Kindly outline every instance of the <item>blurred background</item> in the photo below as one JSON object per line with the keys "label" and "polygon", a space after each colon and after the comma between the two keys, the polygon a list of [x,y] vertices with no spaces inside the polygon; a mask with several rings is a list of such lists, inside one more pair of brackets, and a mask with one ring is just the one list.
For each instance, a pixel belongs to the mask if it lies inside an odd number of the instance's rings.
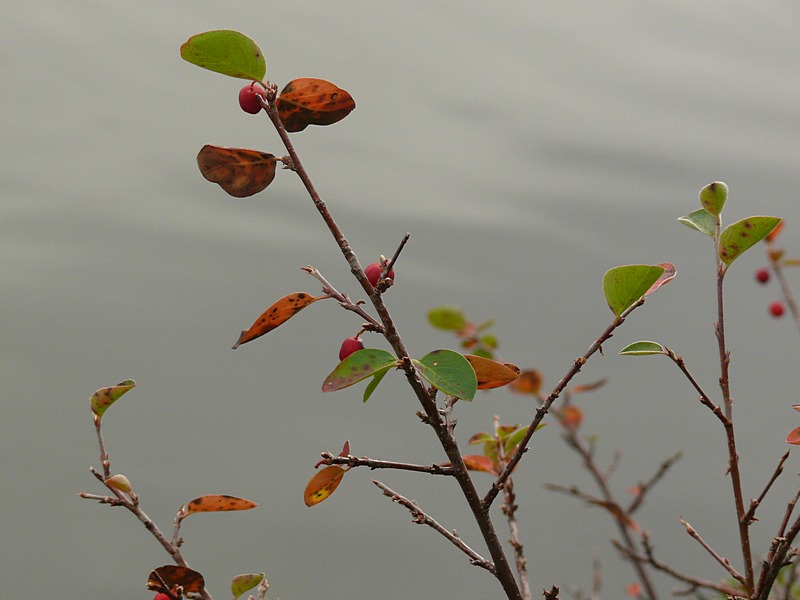
{"label": "blurred background", "polygon": [[[403,473],[353,471],[329,500],[309,510],[301,497],[321,451],[338,452],[347,438],[355,455],[428,464],[446,460],[399,375],[387,378],[367,405],[361,403],[362,386],[323,396],[320,383],[336,364],[340,340],[359,331],[360,320],[329,302],[319,303],[271,334],[232,352],[238,334],[284,293],[320,289],[300,268],[312,264],[342,291],[363,296],[296,176],[283,170],[268,190],[249,199],[233,199],[199,175],[194,156],[205,143],[283,153],[266,117],[242,113],[236,100],[241,83],[182,62],[177,49],[190,35],[211,29],[238,29],[258,41],[268,60],[268,77],[280,86],[297,76],[326,78],[352,93],[358,108],[342,123],[293,135],[299,154],[363,264],[391,255],[405,232],[412,233],[386,300],[412,354],[458,343],[425,323],[429,307],[455,303],[476,321],[494,318],[502,359],[542,371],[549,390],[613,319],[601,292],[602,273],[618,264],[674,262],[678,277],[649,300],[586,367],[575,383],[609,378],[603,389],[577,398],[604,465],[623,452],[612,486],[622,497],[678,449],[685,454],[636,515],[664,562],[708,580],[727,576],[679,525],[681,515],[737,567],[741,567],[722,429],[675,367],[663,357],[621,358],[617,351],[634,340],[655,339],[683,355],[696,378],[718,399],[713,260],[710,240],[675,221],[696,209],[698,189],[715,179],[728,182],[727,223],[758,213],[786,217],[781,245],[800,255],[797,199],[800,140],[800,6],[790,2],[511,2],[205,1],[115,3],[38,1],[10,5],[0,24],[3,159],[0,163],[2,330],[0,437],[2,495],[0,576],[4,597],[153,597],[144,587],[149,572],[169,558],[131,514],[77,498],[77,492],[104,493],[87,469],[100,464],[87,397],[98,388],[132,377],[139,385],[105,415],[104,432],[114,471],[130,478],[146,512],[167,532],[180,504],[205,493],[229,493],[260,502],[253,512],[195,516],[184,523],[184,555],[220,599],[236,573],[266,571],[273,598],[497,598],[499,585],[431,530],[413,526],[408,512],[381,496],[368,479],[375,477],[412,499],[482,553],[483,546],[453,482]],[[726,280],[728,338],[745,494],[756,497],[787,447],[784,436],[800,422],[791,405],[797,402],[798,333],[791,320],[770,318],[766,306],[780,295],[775,283],[759,287],[752,274],[766,262],[760,245],[735,262]],[[589,589],[595,557],[602,564],[604,598],[620,598],[635,575],[608,544],[617,531],[605,512],[543,489],[545,481],[595,489],[553,425],[541,431],[516,475],[520,524],[533,588]],[[536,406],[529,398],[499,390],[457,408],[459,442],[490,427],[494,413],[505,423],[528,423]],[[754,525],[754,553],[764,554],[798,478],[794,455]],[[664,597],[675,582],[654,576]],[[483,490],[491,478],[478,472],[474,478]],[[499,532],[508,538],[501,514],[495,510]]]}

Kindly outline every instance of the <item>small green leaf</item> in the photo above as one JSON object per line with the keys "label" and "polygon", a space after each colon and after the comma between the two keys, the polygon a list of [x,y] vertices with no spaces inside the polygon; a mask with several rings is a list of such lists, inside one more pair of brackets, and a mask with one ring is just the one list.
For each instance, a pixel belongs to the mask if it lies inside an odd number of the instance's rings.
{"label": "small green leaf", "polygon": [[780,222],[780,218],[768,216],[751,216],[732,224],[724,229],[720,236],[720,258],[726,265],[730,265],[735,259],[752,246],[766,237]]}
{"label": "small green leaf", "polygon": [[260,81],[266,76],[266,64],[263,54],[257,44],[250,38],[239,32],[231,30],[215,30],[191,36],[180,48],[181,57],[186,61],[206,69],[236,78]]}
{"label": "small green leaf", "polygon": [[619,353],[620,355],[637,356],[660,354],[666,354],[665,348],[661,345],[655,342],[649,341],[637,341],[623,348]]}
{"label": "small green leaf", "polygon": [[441,306],[431,309],[428,313],[428,319],[430,324],[437,328],[445,330],[457,330],[464,329],[468,323],[463,313],[460,308],[451,306]]}
{"label": "small green leaf", "polygon": [[666,271],[662,266],[639,265],[628,265],[614,268],[606,272],[603,278],[603,288],[607,303],[614,314],[618,317],[627,309],[639,300],[659,278]]}
{"label": "small green leaf", "polygon": [[700,202],[704,209],[717,218],[721,213],[728,195],[728,188],[726,184],[722,182],[714,182],[702,188],[699,194]]}
{"label": "small green leaf", "polygon": [[136,385],[133,380],[126,380],[115,385],[99,389],[90,398],[90,402],[91,408],[97,422],[99,422],[104,412],[117,400]]}
{"label": "small green leaf", "polygon": [[391,365],[378,372],[373,376],[372,380],[367,386],[364,392],[363,398],[363,402],[366,403],[380,383],[386,374],[391,368],[394,365]]}
{"label": "small green leaf", "polygon": [[686,216],[680,217],[677,221],[708,236],[713,238],[715,233],[717,220],[714,216],[704,209],[701,208]]}
{"label": "small green leaf", "polygon": [[517,429],[510,435],[505,440],[504,452],[507,457],[516,450],[516,448],[522,440],[527,433],[529,427],[525,426]]}
{"label": "small green leaf", "polygon": [[438,389],[447,395],[470,401],[474,398],[477,388],[477,379],[474,371],[468,360],[458,352],[446,349],[442,349],[431,352],[420,359],[413,361],[421,376]]}
{"label": "small green leaf", "polygon": [[398,364],[398,359],[389,352],[379,349],[363,349],[355,352],[343,360],[326,379],[322,386],[322,392],[329,392],[343,389],[378,373],[389,369]]}
{"label": "small green leaf", "polygon": [[234,577],[231,583],[231,590],[234,600],[238,599],[243,594],[257,586],[264,578],[264,573],[254,574],[253,572],[248,574],[241,574]]}

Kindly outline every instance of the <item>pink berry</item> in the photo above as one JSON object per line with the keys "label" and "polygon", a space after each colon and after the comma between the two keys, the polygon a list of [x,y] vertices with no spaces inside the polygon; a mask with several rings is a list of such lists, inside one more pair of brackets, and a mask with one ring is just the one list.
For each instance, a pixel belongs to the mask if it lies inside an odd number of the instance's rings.
{"label": "pink berry", "polygon": [[[377,262],[369,265],[364,269],[365,274],[367,278],[370,282],[373,287],[377,286],[383,266]],[[394,280],[394,270],[392,269],[387,275],[388,279]]]}
{"label": "pink berry", "polygon": [[756,271],[755,276],[756,280],[761,284],[765,284],[769,281],[770,277],[769,270],[765,268],[761,268]]}
{"label": "pink berry", "polygon": [[784,313],[785,309],[783,303],[780,301],[773,301],[769,306],[769,311],[772,316],[776,318],[781,317]]}
{"label": "pink berry", "polygon": [[259,97],[264,98],[264,89],[259,85],[254,82],[242,88],[239,93],[239,103],[241,108],[246,112],[252,114],[257,114],[262,110],[262,106]]}
{"label": "pink berry", "polygon": [[364,344],[360,338],[356,336],[345,338],[342,344],[339,354],[339,361],[343,360],[355,352],[364,348]]}

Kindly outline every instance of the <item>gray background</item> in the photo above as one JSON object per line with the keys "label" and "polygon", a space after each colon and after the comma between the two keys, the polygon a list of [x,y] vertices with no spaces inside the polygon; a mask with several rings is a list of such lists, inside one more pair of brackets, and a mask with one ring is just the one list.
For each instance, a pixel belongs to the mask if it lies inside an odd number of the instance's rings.
{"label": "gray background", "polygon": [[[168,558],[131,515],[76,498],[77,491],[102,492],[86,468],[99,462],[87,399],[95,389],[131,377],[140,385],[106,415],[105,433],[114,471],[129,476],[147,512],[167,531],[179,504],[203,493],[231,493],[260,502],[250,513],[197,516],[184,523],[185,554],[219,599],[236,573],[265,570],[280,598],[499,598],[498,584],[430,530],[420,528],[368,482],[374,476],[409,496],[484,552],[452,482],[401,473],[354,471],[331,499],[311,510],[301,495],[321,450],[337,451],[349,437],[355,454],[424,463],[445,460],[399,376],[390,377],[365,407],[360,387],[323,397],[319,384],[334,365],[341,339],[358,331],[357,318],[323,302],[269,336],[232,352],[238,332],[285,292],[319,289],[299,268],[312,263],[342,290],[360,294],[333,242],[293,174],[281,171],[269,190],[251,199],[235,200],[201,178],[194,157],[205,142],[281,152],[266,119],[242,113],[236,103],[240,83],[181,62],[177,48],[191,35],[208,29],[237,28],[260,42],[275,83],[306,76],[327,78],[353,93],[358,108],[341,124],[295,134],[297,149],[364,264],[391,253],[405,231],[412,233],[387,302],[414,355],[455,342],[426,325],[425,312],[438,303],[460,304],[476,321],[494,317],[504,359],[542,370],[551,387],[612,319],[599,286],[603,272],[619,264],[673,261],[679,276],[637,312],[576,381],[610,378],[604,389],[579,399],[605,462],[620,448],[624,459],[613,484],[621,495],[679,448],[686,455],[637,516],[665,561],[710,580],[726,576],[684,532],[677,519],[682,514],[723,554],[740,565],[721,428],[666,359],[621,359],[617,350],[636,339],[657,339],[684,355],[697,377],[717,398],[713,261],[708,240],[675,222],[697,207],[697,191],[713,179],[731,186],[726,222],[759,213],[787,217],[783,242],[797,253],[800,8],[793,2],[303,2],[11,2],[0,24],[3,159],[0,163],[0,268],[2,289],[0,578],[4,597],[149,598],[145,577]],[[797,332],[790,320],[771,320],[765,307],[779,292],[755,285],[751,273],[765,261],[759,247],[738,260],[726,281],[733,383],[746,493],[755,496],[785,449],[784,436],[797,425]],[[588,587],[595,553],[603,562],[605,598],[619,598],[634,575],[607,544],[615,529],[603,512],[541,489],[549,481],[592,487],[577,461],[551,426],[541,431],[517,476],[521,522],[534,591],[552,585]],[[499,390],[458,409],[460,442],[490,426],[493,413],[510,423],[529,421],[534,408],[528,399]],[[797,478],[794,456],[754,529],[754,552],[764,552]],[[656,578],[665,593],[673,582]]]}

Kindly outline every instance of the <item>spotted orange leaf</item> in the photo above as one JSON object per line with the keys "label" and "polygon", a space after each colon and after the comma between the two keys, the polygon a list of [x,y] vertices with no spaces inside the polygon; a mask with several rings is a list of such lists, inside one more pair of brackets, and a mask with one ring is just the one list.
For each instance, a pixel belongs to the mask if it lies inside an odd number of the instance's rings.
{"label": "spotted orange leaf", "polygon": [[313,506],[327,499],[337,488],[346,472],[346,470],[341,467],[334,465],[325,468],[315,474],[307,484],[304,494],[304,502],[309,507]]}
{"label": "spotted orange leaf", "polygon": [[355,107],[355,102],[348,92],[325,80],[312,78],[299,78],[288,83],[277,98],[276,103],[281,120],[287,132],[296,132],[304,130],[308,125],[328,125],[338,122],[348,115]]}
{"label": "spotted orange leaf", "polygon": [[154,570],[150,573],[147,584],[148,589],[159,592],[164,592],[171,591],[178,586],[182,587],[184,593],[189,593],[200,594],[205,589],[204,577],[198,572],[188,568],[174,565],[165,565]]}
{"label": "spotted orange leaf", "polygon": [[187,514],[203,512],[214,512],[233,511],[248,510],[256,507],[257,503],[251,501],[246,499],[227,495],[204,495],[189,502],[187,506]]}
{"label": "spotted orange leaf", "polygon": [[200,171],[207,180],[218,184],[229,194],[235,197],[247,197],[255,194],[266,188],[273,180],[275,176],[277,159],[271,154],[255,150],[205,145],[198,154],[197,161]]}
{"label": "spotted orange leaf", "polygon": [[786,438],[786,442],[793,445],[800,445],[800,426],[791,431]]}
{"label": "spotted orange leaf", "polygon": [[477,379],[477,389],[490,389],[500,387],[508,384],[517,379],[520,375],[520,370],[513,365],[506,365],[490,359],[475,355],[466,354],[465,357],[469,362],[475,372]]}
{"label": "spotted orange leaf", "polygon": [[291,318],[304,308],[317,300],[328,296],[315,297],[303,292],[296,292],[282,297],[267,309],[253,324],[248,330],[243,330],[233,349],[237,348],[241,345],[259,337],[273,330]]}

